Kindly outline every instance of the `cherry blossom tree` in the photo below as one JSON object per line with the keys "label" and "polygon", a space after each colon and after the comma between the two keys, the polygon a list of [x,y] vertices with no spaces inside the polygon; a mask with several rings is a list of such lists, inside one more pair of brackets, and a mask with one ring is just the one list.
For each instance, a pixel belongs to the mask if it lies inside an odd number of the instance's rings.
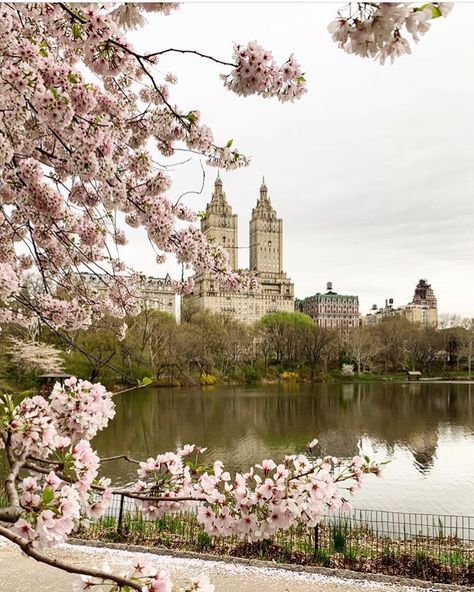
{"label": "cherry blossom tree", "polygon": [[13,365],[20,370],[24,372],[31,372],[58,373],[64,371],[64,360],[59,350],[55,347],[49,344],[32,341],[24,341],[13,337],[9,340],[11,345],[9,351]]}
{"label": "cherry blossom tree", "polygon": [[[163,74],[157,68],[162,54],[189,53],[218,65],[224,86],[240,96],[257,95],[285,102],[300,99],[306,91],[304,73],[292,54],[280,66],[270,52],[254,42],[235,46],[230,62],[192,50],[167,48],[143,54],[127,41],[127,29],[143,26],[146,12],[171,13],[177,6],[171,3],[83,4],[57,3],[1,3],[0,13],[0,323],[16,323],[29,327],[39,321],[54,331],[87,327],[105,315],[120,317],[138,312],[139,278],[119,256],[129,228],[143,228],[158,265],[171,255],[186,269],[211,272],[224,287],[234,289],[250,288],[254,282],[231,271],[226,251],[207,240],[193,224],[197,215],[181,201],[169,198],[172,180],[168,164],[179,149],[203,157],[208,165],[230,170],[250,162],[230,141],[220,146],[198,110],[183,110],[172,100],[173,73]],[[84,519],[101,516],[116,491],[99,473],[101,462],[90,441],[115,416],[112,394],[102,386],[73,378],[54,388],[49,398],[1,396],[0,439],[9,466],[4,485],[8,505],[0,510],[0,534],[35,559],[83,576],[75,590],[87,590],[100,583],[110,590],[171,591],[170,575],[137,563],[120,575],[77,567],[54,560],[43,551],[63,541]],[[232,477],[219,461],[204,469],[198,457],[203,451],[191,444],[181,449],[142,461],[127,459],[137,466],[137,480],[131,491],[119,491],[132,498],[147,517],[196,506],[198,518],[209,534],[237,534],[244,540],[258,540],[300,521],[316,525],[326,510],[350,509],[350,496],[357,491],[364,473],[379,473],[381,467],[357,456],[345,464],[338,459],[301,454],[287,456],[280,464],[268,459]],[[431,19],[448,13],[448,5],[437,3],[422,5],[357,3],[330,25],[332,37],[344,50],[364,57],[393,58],[410,51],[402,32],[407,31],[415,41],[429,29]],[[36,270],[41,278],[41,290],[25,290],[25,278]],[[204,575],[185,589],[209,592],[214,588]],[[102,290],[83,280],[82,270],[95,275],[103,285]],[[184,277],[176,286],[181,291],[192,290],[193,283]]]}
{"label": "cherry blossom tree", "polygon": [[[230,271],[227,253],[217,245],[208,243],[202,233],[190,224],[197,216],[179,200],[173,203],[167,195],[173,180],[159,160],[171,157],[179,147],[206,157],[208,165],[231,169],[247,164],[249,160],[230,145],[218,146],[197,110],[184,111],[171,102],[171,87],[176,78],[158,73],[159,56],[174,49],[143,55],[133,49],[124,36],[128,27],[142,23],[142,13],[151,10],[170,12],[176,5],[164,4],[91,5],[87,8],[72,3],[14,4],[1,4],[0,149],[0,321],[30,323],[36,316],[53,329],[73,329],[90,325],[95,317],[106,314],[121,316],[137,312],[137,285],[139,280],[120,258],[119,248],[126,243],[126,228],[144,227],[158,263],[162,263],[167,255],[174,255],[178,262],[197,271],[211,270],[223,285],[237,289],[249,281]],[[292,55],[279,67],[270,52],[253,42],[245,46],[234,45],[233,62],[223,62],[210,57],[229,70],[223,77],[225,86],[240,95],[256,94],[293,102],[305,92],[305,82],[299,65]],[[24,274],[34,268],[40,272],[44,290],[33,300],[21,287]],[[86,270],[103,278],[104,291],[81,281],[80,271]],[[178,286],[182,291],[193,288],[189,279]]]}

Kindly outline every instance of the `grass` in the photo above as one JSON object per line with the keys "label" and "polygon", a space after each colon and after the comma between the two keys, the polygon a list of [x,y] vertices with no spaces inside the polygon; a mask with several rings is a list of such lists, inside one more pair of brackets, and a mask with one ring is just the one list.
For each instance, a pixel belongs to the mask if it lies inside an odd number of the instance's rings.
{"label": "grass", "polygon": [[348,531],[347,523],[340,522],[342,523],[337,523],[331,526],[332,547],[335,553],[344,553],[346,550]]}

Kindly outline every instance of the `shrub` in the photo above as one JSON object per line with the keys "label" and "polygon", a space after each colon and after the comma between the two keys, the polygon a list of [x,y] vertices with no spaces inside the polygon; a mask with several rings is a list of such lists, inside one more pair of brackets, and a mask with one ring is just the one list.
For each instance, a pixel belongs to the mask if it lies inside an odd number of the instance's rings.
{"label": "shrub", "polygon": [[353,377],[354,375],[354,366],[351,364],[343,364],[341,369],[341,373],[343,377]]}
{"label": "shrub", "polygon": [[299,373],[297,372],[286,371],[282,373],[281,372],[280,377],[281,379],[286,382],[294,382],[298,381],[299,377]]}
{"label": "shrub", "polygon": [[211,374],[202,373],[200,376],[200,382],[201,386],[212,386],[216,384],[217,380],[216,376],[215,376]]}
{"label": "shrub", "polygon": [[261,375],[259,371],[252,366],[247,366],[243,368],[244,375],[244,379],[246,384],[255,384],[260,382],[261,380]]}

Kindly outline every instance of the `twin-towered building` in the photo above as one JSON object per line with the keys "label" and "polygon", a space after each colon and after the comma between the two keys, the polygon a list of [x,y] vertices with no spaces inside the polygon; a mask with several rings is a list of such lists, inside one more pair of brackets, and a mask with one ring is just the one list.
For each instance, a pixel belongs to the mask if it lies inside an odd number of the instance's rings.
{"label": "twin-towered building", "polygon": [[391,302],[379,310],[376,306],[366,317],[360,316],[358,295],[339,294],[333,290],[331,281],[327,285],[327,291],[294,302],[294,285],[283,270],[283,224],[272,205],[264,179],[256,205],[252,211],[249,227],[249,268],[239,268],[238,219],[226,197],[221,179],[218,174],[211,200],[206,206],[206,214],[201,221],[201,229],[206,236],[223,246],[228,252],[232,269],[244,275],[249,274],[257,279],[258,287],[254,290],[235,292],[224,290],[209,273],[195,275],[195,286],[193,292],[182,299],[183,304],[195,310],[207,309],[214,313],[223,314],[247,323],[254,323],[268,313],[279,311],[291,312],[296,309],[312,317],[318,326],[334,329],[344,333],[363,324],[373,324],[389,316],[402,316],[412,322],[427,326],[437,326],[437,304],[431,285],[423,279],[418,282],[412,302],[405,306],[394,308]]}
{"label": "twin-towered building", "polygon": [[252,211],[249,227],[249,268],[239,268],[238,217],[233,212],[224,192],[222,181],[218,174],[210,203],[206,206],[206,214],[201,221],[201,230],[210,239],[218,243],[228,251],[232,269],[256,278],[258,285],[256,289],[240,292],[225,291],[208,273],[199,274],[194,277],[195,285],[192,293],[183,297],[183,305],[196,310],[207,309],[214,313],[224,314],[228,316],[247,323],[254,323],[267,313],[279,311],[293,312],[294,308],[294,286],[283,270],[283,223],[272,206],[265,181],[263,179],[256,205]]}
{"label": "twin-towered building", "polygon": [[[193,292],[183,297],[181,303],[192,311],[206,310],[251,324],[261,319],[265,314],[280,311],[291,312],[296,309],[312,317],[317,325],[345,333],[362,324],[376,324],[388,317],[401,316],[414,323],[436,327],[438,319],[436,298],[430,284],[424,278],[418,281],[412,302],[404,306],[394,307],[392,299],[386,300],[384,307],[378,308],[375,304],[367,316],[360,315],[358,295],[339,294],[333,290],[332,283],[328,282],[326,291],[294,302],[294,285],[283,270],[283,223],[272,206],[265,181],[262,182],[256,204],[252,211],[249,226],[249,268],[239,268],[238,216],[234,213],[223,189],[223,183],[218,174],[211,199],[201,220],[201,231],[211,240],[219,244],[227,250],[231,268],[243,275],[254,276],[258,283],[255,289],[238,292],[223,289],[209,272],[194,275],[195,284]],[[158,309],[177,316],[177,298],[171,277],[161,278],[142,276],[138,288],[143,309]],[[92,274],[83,273],[79,276],[100,291],[107,285],[107,276],[97,277]]]}

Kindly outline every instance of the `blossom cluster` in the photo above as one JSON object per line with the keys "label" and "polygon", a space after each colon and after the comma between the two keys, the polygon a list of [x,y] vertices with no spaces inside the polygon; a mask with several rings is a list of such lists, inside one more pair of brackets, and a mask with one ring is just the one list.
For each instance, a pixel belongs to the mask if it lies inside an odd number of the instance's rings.
{"label": "blossom cluster", "polygon": [[412,53],[409,41],[405,35],[409,34],[415,42],[430,29],[432,19],[442,16],[446,16],[452,8],[452,4],[446,3],[428,3],[415,8],[412,3],[383,3],[349,3],[346,15],[340,12],[337,19],[330,23],[328,28],[333,40],[348,53],[352,53],[361,57],[378,59],[382,65],[389,57],[392,62],[399,56]]}
{"label": "blossom cluster", "polygon": [[282,102],[293,101],[300,98],[307,91],[306,84],[301,67],[292,54],[280,68],[275,61],[270,51],[266,50],[255,42],[249,42],[247,46],[235,44],[233,56],[236,62],[236,66],[230,73],[221,75],[226,87],[239,95],[245,96],[256,94],[266,97],[275,96]]}
{"label": "blossom cluster", "polygon": [[[133,491],[143,497],[136,500],[136,504],[144,513],[148,517],[155,519],[173,511],[179,511],[194,505],[195,490],[190,463],[185,462],[195,451],[196,455],[206,450],[192,445],[187,445],[175,452],[169,452],[159,455],[155,458],[150,458],[140,464],[137,471],[139,479],[133,486]],[[154,498],[160,496],[160,501],[146,498]],[[182,498],[188,498],[184,502]],[[174,497],[178,501],[173,501]]]}
{"label": "blossom cluster", "polygon": [[23,479],[20,486],[21,490],[20,503],[25,512],[25,518],[21,518],[11,527],[12,531],[28,541],[38,548],[51,547],[64,541],[66,536],[79,522],[81,510],[78,491],[72,486],[63,482],[53,470],[41,482],[35,477],[27,477]]}
{"label": "blossom cluster", "polygon": [[11,337],[9,338],[10,348],[8,352],[11,357],[14,366],[23,371],[29,372],[33,370],[45,373],[58,373],[63,371],[64,367],[64,361],[60,351],[55,347],[49,344],[40,343],[30,340],[26,341]]}
{"label": "blossom cluster", "polygon": [[[174,586],[170,573],[165,570],[157,570],[149,560],[145,560],[138,558],[129,565],[124,568],[121,575],[126,578],[131,582],[140,583],[143,592],[215,592],[215,587],[206,575],[202,574],[196,578],[191,579],[189,584],[178,588]],[[80,592],[93,589],[106,583],[105,578],[95,578],[88,576],[82,576],[81,579],[73,583],[73,592]]]}
{"label": "blossom cluster", "polygon": [[105,428],[110,420],[115,416],[115,406],[112,400],[112,394],[100,383],[93,384],[87,381],[79,380],[75,376],[65,380],[64,384],[56,383],[50,396],[51,411],[58,429],[62,436],[68,436],[73,443],[81,439],[89,440],[93,438],[97,432]]}
{"label": "blossom cluster", "polygon": [[100,383],[94,384],[74,378],[65,381],[64,385],[56,383],[49,399],[39,396],[27,397],[15,406],[12,399],[7,399],[0,417],[0,445],[8,449],[8,457],[12,466],[28,468],[33,476],[25,477],[20,484],[21,494],[19,501],[21,516],[12,526],[13,530],[40,548],[62,542],[79,523],[81,517],[97,517],[106,509],[112,497],[109,481],[98,479],[100,460],[89,441],[116,415],[112,395]]}
{"label": "blossom cluster", "polygon": [[[360,487],[363,475],[367,473],[381,474],[379,465],[357,456],[345,463],[333,456],[315,459],[303,454],[286,456],[279,465],[269,458],[253,466],[246,473],[237,473],[233,478],[220,460],[207,470],[196,471],[197,462],[188,461],[193,453],[199,454],[201,450],[192,445],[188,445],[174,453],[169,452],[141,463],[138,472],[139,480],[135,483],[134,490],[141,498],[136,503],[147,517],[154,519],[167,512],[184,510],[195,504],[192,500],[198,500],[197,517],[207,533],[216,536],[236,535],[243,540],[254,541],[269,538],[279,530],[289,528],[300,520],[312,526],[319,523],[325,512],[338,510],[347,511],[351,509],[350,498]],[[309,444],[311,450],[316,444],[315,440]]]}

